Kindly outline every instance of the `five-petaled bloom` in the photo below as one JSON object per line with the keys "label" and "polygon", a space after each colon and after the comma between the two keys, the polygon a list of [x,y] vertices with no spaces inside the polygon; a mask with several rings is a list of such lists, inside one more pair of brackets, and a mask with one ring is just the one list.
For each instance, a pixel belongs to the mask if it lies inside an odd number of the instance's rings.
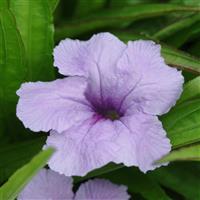
{"label": "five-petaled bloom", "polygon": [[31,181],[23,190],[18,196],[18,200],[128,200],[130,196],[127,192],[127,187],[123,185],[118,186],[114,184],[107,180],[97,179],[91,180],[81,185],[75,195],[72,190],[73,185],[72,184],[72,178],[61,175],[56,172],[50,170],[42,169]]}
{"label": "five-petaled bloom", "polygon": [[157,116],[168,112],[171,107],[174,106],[182,91],[183,79],[181,72],[174,68],[167,66],[160,54],[160,46],[151,41],[130,41],[127,45],[111,34],[107,33],[101,33],[93,36],[89,41],[83,41],[67,39],[61,42],[54,50],[54,65],[58,67],[60,73],[69,77],[48,82],[24,83],[16,93],[20,96],[17,108],[17,116],[21,119],[25,126],[29,128],[33,131],[51,131],[46,141],[46,145],[55,147],[57,150],[49,162],[49,167],[54,170],[67,176],[78,175],[83,175],[92,170],[100,167],[110,162],[121,163],[127,166],[137,166],[144,172],[154,169],[159,166],[153,163],[171,150],[170,142]]}

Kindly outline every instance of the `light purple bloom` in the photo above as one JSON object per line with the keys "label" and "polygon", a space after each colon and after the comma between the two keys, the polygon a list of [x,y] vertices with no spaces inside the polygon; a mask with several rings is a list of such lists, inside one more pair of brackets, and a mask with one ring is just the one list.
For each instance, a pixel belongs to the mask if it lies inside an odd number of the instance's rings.
{"label": "light purple bloom", "polygon": [[128,200],[129,196],[127,192],[127,187],[122,185],[119,186],[114,184],[107,180],[99,179],[90,180],[79,187],[79,188],[75,195],[72,190],[72,178],[64,176],[50,170],[42,169],[27,185],[19,195],[17,200]]}
{"label": "light purple bloom", "polygon": [[52,171],[53,170],[42,169],[25,187],[18,197],[18,200],[68,200],[73,199],[74,195],[72,189],[72,178],[61,175],[56,172]]}
{"label": "light purple bloom", "polygon": [[54,53],[55,64],[58,68],[60,73],[70,77],[46,83],[45,82],[27,83],[23,84],[17,93],[20,97],[17,109],[17,116],[23,121],[24,125],[34,131],[52,131],[46,142],[47,146],[54,146],[57,150],[49,162],[50,168],[67,176],[76,175],[83,175],[92,170],[100,167],[110,162],[123,163],[127,166],[137,166],[144,172],[154,169],[160,165],[154,165],[154,162],[169,152],[171,148],[170,142],[161,124],[156,115],[161,115],[169,111],[179,97],[182,91],[183,77],[179,71],[166,65],[160,54],[160,46],[151,41],[145,41],[141,40],[125,44],[111,34],[107,33],[101,33],[93,36],[90,40],[84,42],[82,41],[67,39],[63,41],[55,48]]}
{"label": "light purple bloom", "polygon": [[76,194],[74,199],[77,200],[128,200],[130,197],[128,193],[127,192],[127,187],[123,185],[116,185],[107,180],[99,179],[93,179],[95,180],[90,180],[80,186]]}

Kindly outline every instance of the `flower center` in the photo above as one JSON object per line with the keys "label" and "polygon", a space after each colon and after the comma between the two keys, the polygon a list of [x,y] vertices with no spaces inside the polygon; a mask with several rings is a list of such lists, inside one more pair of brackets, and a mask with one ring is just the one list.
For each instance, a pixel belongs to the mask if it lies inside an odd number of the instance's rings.
{"label": "flower center", "polygon": [[120,116],[117,111],[113,110],[109,110],[103,113],[103,115],[104,117],[112,120],[112,121],[116,120],[120,118]]}
{"label": "flower center", "polygon": [[109,119],[113,120],[113,121],[117,119],[119,119],[120,116],[119,115],[117,112],[118,111],[112,110],[108,110],[105,114],[104,116]]}

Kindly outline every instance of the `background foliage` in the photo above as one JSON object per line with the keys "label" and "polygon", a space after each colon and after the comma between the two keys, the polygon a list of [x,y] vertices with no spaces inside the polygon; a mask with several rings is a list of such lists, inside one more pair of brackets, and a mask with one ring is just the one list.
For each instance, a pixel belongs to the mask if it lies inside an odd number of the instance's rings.
{"label": "background foliage", "polygon": [[48,150],[40,154],[32,161],[18,171],[6,182],[15,171],[26,163],[41,150],[47,134],[36,134],[24,128],[15,113],[17,101],[16,91],[22,82],[29,81],[43,81],[52,80],[59,76],[53,66],[52,53],[54,45],[66,37],[84,39],[88,39],[95,33],[106,31],[112,32],[124,41],[140,39],[150,39],[162,44],[162,55],[170,66],[182,69],[185,80],[184,90],[180,99],[172,110],[161,118],[173,146],[173,151],[158,162],[174,161],[169,166],[160,168],[146,174],[141,173],[137,168],[127,168],[121,165],[110,164],[102,168],[89,173],[86,177],[74,177],[75,190],[81,182],[93,177],[101,177],[109,179],[116,183],[127,185],[130,193],[134,199],[161,200],[177,199],[200,200],[200,194],[200,146],[200,57],[200,0],[59,0],[0,0],[0,184],[4,186],[0,190],[0,199],[14,199],[25,184],[46,162],[53,150]]}

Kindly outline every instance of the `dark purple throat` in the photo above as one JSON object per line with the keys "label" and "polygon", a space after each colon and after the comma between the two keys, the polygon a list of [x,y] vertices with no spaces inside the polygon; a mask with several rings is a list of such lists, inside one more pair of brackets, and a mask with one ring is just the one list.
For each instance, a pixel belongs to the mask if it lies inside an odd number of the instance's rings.
{"label": "dark purple throat", "polygon": [[95,111],[97,112],[96,113],[101,116],[102,116],[102,118],[108,119],[113,120],[111,121],[118,120],[121,116],[122,118],[122,114],[121,114],[114,109],[99,109]]}

